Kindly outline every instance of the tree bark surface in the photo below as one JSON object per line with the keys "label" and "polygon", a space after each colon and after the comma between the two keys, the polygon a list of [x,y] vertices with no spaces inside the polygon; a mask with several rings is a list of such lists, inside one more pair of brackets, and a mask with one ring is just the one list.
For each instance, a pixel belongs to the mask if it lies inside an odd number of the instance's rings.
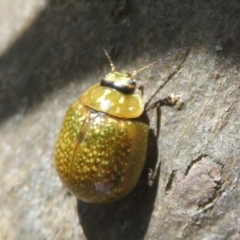
{"label": "tree bark surface", "polygon": [[[165,239],[239,239],[240,229],[240,102],[240,4],[238,0],[198,1],[189,0],[179,1],[128,0],[110,1],[58,1],[54,0],[44,1],[23,0],[10,6],[10,1],[5,0],[0,3],[2,27],[0,45],[0,130],[1,136],[0,153],[0,239],[86,239],[93,240],[120,239],[146,240]],[[116,203],[100,205],[84,203],[72,196],[63,188],[54,168],[54,147],[67,107],[81,95],[87,88],[99,82],[105,74],[111,70],[103,50],[103,46],[110,54],[117,70],[133,71],[141,68],[156,60],[155,65],[138,74],[139,85],[144,85],[144,102],[153,101],[174,94],[180,97],[180,103],[173,108],[163,107],[160,112],[160,131],[158,136],[156,124],[157,115],[155,110],[149,112],[150,130],[146,168],[153,168],[159,159],[161,163],[155,182],[150,188],[143,177],[134,190],[126,197]],[[11,44],[6,45],[7,33],[11,38]],[[26,27],[19,29],[19,23]]]}

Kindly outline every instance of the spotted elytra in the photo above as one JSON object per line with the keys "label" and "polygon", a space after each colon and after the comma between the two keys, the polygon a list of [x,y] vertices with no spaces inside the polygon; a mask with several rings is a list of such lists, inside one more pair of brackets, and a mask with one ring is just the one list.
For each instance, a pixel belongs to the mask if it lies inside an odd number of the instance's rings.
{"label": "spotted elytra", "polygon": [[137,85],[133,77],[143,70],[155,64],[154,62],[132,73],[128,73],[116,72],[113,64],[107,52],[105,51],[113,70],[105,76],[99,83],[91,87],[82,94],[68,109],[57,141],[55,155],[55,164],[58,175],[65,186],[79,199],[86,202],[97,203],[106,203],[115,201],[120,199],[127,195],[135,186],[143,170],[147,150],[149,126],[144,122],[140,120],[140,116],[150,110],[162,104],[174,105],[178,99],[170,97],[156,102],[146,109],[144,107],[142,96],[135,92]]}

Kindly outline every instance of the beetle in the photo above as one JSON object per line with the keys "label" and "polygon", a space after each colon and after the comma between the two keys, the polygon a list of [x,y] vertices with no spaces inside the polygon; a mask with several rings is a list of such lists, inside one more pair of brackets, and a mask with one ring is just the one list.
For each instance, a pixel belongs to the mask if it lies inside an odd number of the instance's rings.
{"label": "beetle", "polygon": [[133,77],[141,71],[153,65],[156,61],[141,69],[132,73],[117,72],[108,54],[105,49],[105,53],[109,60],[112,70],[97,84],[86,90],[68,109],[56,144],[55,157],[55,166],[60,179],[67,188],[72,193],[80,200],[91,203],[107,203],[116,201],[127,195],[136,185],[143,170],[147,150],[149,126],[140,119],[141,115],[154,108],[162,104],[171,105],[175,104],[177,100],[173,97],[167,98],[163,100],[158,100],[147,109],[144,107],[142,96],[135,92],[137,84]]}

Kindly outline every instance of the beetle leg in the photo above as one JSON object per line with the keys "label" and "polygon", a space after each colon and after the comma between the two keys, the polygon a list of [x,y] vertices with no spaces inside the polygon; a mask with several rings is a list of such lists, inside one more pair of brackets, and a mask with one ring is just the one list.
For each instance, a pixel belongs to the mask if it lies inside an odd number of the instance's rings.
{"label": "beetle leg", "polygon": [[152,186],[156,177],[158,173],[159,170],[160,172],[161,162],[159,159],[156,164],[154,169],[150,168],[147,169],[147,175],[148,185],[151,186]]}
{"label": "beetle leg", "polygon": [[156,168],[155,166],[155,169],[151,168],[150,168],[143,170],[141,177],[141,178],[145,180],[147,179],[149,187],[150,186],[152,186],[154,181],[154,179],[156,176],[157,171],[154,170],[159,168],[158,167]]}
{"label": "beetle leg", "polygon": [[146,108],[145,111],[146,112],[153,110],[155,108],[161,107],[164,106],[168,106],[172,107],[172,106],[176,105],[177,101],[178,103],[179,98],[178,96],[174,96],[172,93],[171,95],[163,99],[160,99],[156,101]]}
{"label": "beetle leg", "polygon": [[141,94],[141,97],[143,97],[144,93],[144,86],[142,85],[141,84],[138,88]]}
{"label": "beetle leg", "polygon": [[[171,107],[177,104],[180,98],[178,96],[174,96],[172,93],[171,95],[163,99],[160,99],[156,101],[146,108],[145,111],[146,112],[150,111],[156,108],[157,111],[156,136],[157,141],[159,138],[161,123],[161,107],[164,106],[169,106]],[[159,157],[157,161],[157,162],[154,168],[155,169],[148,169],[148,182],[149,186],[152,186],[154,180],[157,175],[158,172],[161,164],[161,161]],[[179,103],[182,104],[182,102]]]}
{"label": "beetle leg", "polygon": [[161,160],[158,158],[157,162],[154,168],[155,169],[149,168],[148,171],[148,185],[151,186],[152,186],[155,179],[160,168],[161,164]]}
{"label": "beetle leg", "polygon": [[152,186],[153,184],[154,178],[156,177],[156,173],[157,173],[156,169],[158,169],[158,167],[153,170],[152,168],[150,168],[148,170],[148,182],[149,186]]}

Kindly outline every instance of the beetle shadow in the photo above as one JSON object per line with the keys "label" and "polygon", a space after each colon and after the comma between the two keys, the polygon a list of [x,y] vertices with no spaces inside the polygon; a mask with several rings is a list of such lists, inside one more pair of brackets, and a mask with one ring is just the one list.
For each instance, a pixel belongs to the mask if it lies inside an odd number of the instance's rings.
{"label": "beetle shadow", "polygon": [[[143,239],[147,231],[153,210],[158,187],[159,171],[156,180],[152,186],[149,186],[146,175],[141,177],[137,185],[132,192],[122,199],[116,202],[107,204],[92,204],[83,202],[80,200],[77,201],[77,209],[80,223],[87,239],[92,240],[96,240],[113,239],[117,240],[128,239]],[[148,145],[144,170],[155,165],[158,156],[157,139],[152,129],[149,130]]]}

